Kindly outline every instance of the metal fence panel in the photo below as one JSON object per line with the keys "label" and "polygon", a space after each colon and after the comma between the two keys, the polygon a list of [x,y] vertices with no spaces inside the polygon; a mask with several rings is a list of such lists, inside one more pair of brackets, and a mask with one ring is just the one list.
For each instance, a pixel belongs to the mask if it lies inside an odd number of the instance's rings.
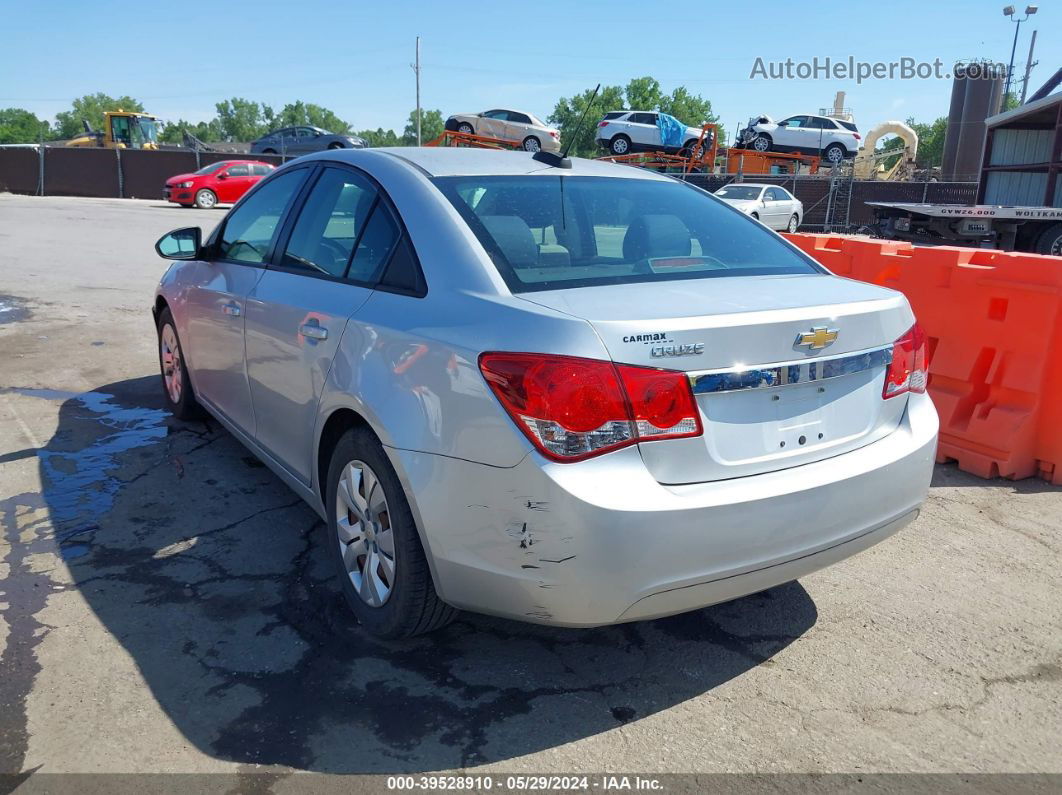
{"label": "metal fence panel", "polygon": [[55,196],[74,196],[120,198],[117,150],[98,148],[79,148],[45,147],[44,195]]}
{"label": "metal fence panel", "polygon": [[194,152],[123,150],[121,156],[121,162],[123,181],[123,198],[161,199],[166,180],[176,175],[193,172],[198,169]]}
{"label": "metal fence panel", "polygon": [[40,163],[38,149],[30,147],[0,147],[0,191],[5,191],[13,193],[36,194],[39,189]]}

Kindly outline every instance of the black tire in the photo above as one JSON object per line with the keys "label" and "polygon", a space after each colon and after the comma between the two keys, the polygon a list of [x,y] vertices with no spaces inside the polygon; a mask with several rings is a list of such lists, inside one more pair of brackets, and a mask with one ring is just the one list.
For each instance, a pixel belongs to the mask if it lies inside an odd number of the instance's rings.
{"label": "black tire", "polygon": [[450,118],[445,121],[444,128],[447,131],[457,131],[457,123],[455,119]]}
{"label": "black tire", "polygon": [[845,158],[847,153],[843,145],[834,142],[825,148],[822,159],[827,162],[833,164],[840,164]]}
{"label": "black tire", "polygon": [[750,212],[750,217],[758,221],[759,220],[759,216],[757,212],[752,212],[751,214]]}
{"label": "black tire", "polygon": [[334,142],[329,144],[327,148],[331,150],[344,148],[343,144],[339,142]]}
{"label": "black tire", "polygon": [[[325,503],[328,519],[325,529],[328,554],[333,559],[343,592],[350,608],[367,632],[381,638],[406,638],[439,629],[454,619],[459,611],[440,600],[437,595],[411,510],[400,482],[381,445],[373,433],[367,427],[355,427],[344,433],[337,443],[330,460],[325,491]],[[340,479],[346,466],[352,461],[361,461],[371,467],[382,487],[387,509],[388,524],[394,540],[394,579],[389,597],[379,606],[370,606],[357,592],[344,562],[338,527],[337,502]]]}
{"label": "black tire", "polygon": [[746,148],[760,152],[766,152],[770,151],[773,145],[773,140],[768,134],[762,133],[758,133],[746,146]]}
{"label": "black tire", "polygon": [[1055,256],[1062,256],[1062,223],[1058,223],[1050,226],[1042,232],[1037,241],[1035,252],[1039,254]]}
{"label": "black tire", "polygon": [[[189,377],[187,363],[170,309],[166,307],[160,312],[157,319],[157,327],[160,375],[162,389],[167,408],[179,420],[193,420],[203,417],[203,412],[195,397]],[[175,400],[167,380],[168,375],[173,375],[173,362],[167,362],[163,341],[167,328],[172,332],[172,339],[175,344],[174,350],[169,351],[170,355],[176,352],[179,374],[179,390]]]}
{"label": "black tire", "polygon": [[262,150],[263,155],[264,154],[276,154],[276,150],[275,150],[271,148],[267,148]]}
{"label": "black tire", "polygon": [[786,231],[790,233],[795,233],[799,225],[799,219],[798,215],[794,213],[791,217],[787,226]]}
{"label": "black tire", "polygon": [[209,189],[203,188],[196,192],[194,206],[200,209],[212,209],[217,206],[218,200],[216,193]]}
{"label": "black tire", "polygon": [[541,150],[541,141],[535,136],[527,136],[522,143],[522,147],[524,151],[533,152],[537,152]]}
{"label": "black tire", "polygon": [[631,153],[631,141],[629,137],[624,134],[617,134],[609,141],[609,151],[614,155],[625,155]]}
{"label": "black tire", "polygon": [[468,134],[474,134],[474,129],[470,123],[463,122],[458,125],[457,131],[461,133]]}

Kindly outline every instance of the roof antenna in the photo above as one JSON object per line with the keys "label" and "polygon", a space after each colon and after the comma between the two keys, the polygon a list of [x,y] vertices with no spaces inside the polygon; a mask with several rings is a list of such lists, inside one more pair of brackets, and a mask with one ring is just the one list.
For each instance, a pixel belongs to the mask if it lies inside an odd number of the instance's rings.
{"label": "roof antenna", "polygon": [[600,82],[594,90],[563,152],[558,154],[541,150],[532,155],[534,160],[545,163],[550,166],[566,169],[572,168],[572,164],[568,154],[582,127],[586,117],[593,104],[600,89]]}

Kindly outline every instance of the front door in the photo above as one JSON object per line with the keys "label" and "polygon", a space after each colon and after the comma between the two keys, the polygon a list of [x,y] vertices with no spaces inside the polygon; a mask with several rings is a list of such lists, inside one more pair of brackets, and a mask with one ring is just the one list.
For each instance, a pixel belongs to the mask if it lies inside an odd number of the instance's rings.
{"label": "front door", "polygon": [[190,279],[184,302],[184,328],[180,329],[193,384],[199,398],[248,434],[253,434],[254,422],[244,360],[244,328],[247,296],[263,275],[265,261],[287,207],[297,191],[306,173],[304,168],[284,173],[264,183],[260,189],[227,217],[210,251],[210,259],[198,264]]}
{"label": "front door", "polygon": [[219,202],[226,203],[232,203],[238,200],[249,188],[254,181],[251,176],[250,164],[235,164],[221,171],[218,177],[216,190]]}
{"label": "front door", "polygon": [[257,425],[256,441],[298,480],[310,485],[313,468],[312,442],[318,406],[325,382],[348,321],[368,299],[398,237],[398,225],[368,179],[353,169],[329,166],[322,169],[273,264],[249,295],[246,334],[246,352],[249,382]]}

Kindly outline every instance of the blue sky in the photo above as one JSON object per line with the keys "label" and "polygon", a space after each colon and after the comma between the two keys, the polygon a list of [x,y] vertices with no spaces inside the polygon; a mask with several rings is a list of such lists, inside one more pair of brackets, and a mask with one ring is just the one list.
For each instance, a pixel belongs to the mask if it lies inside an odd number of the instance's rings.
{"label": "blue sky", "polygon": [[[809,61],[814,57],[889,62],[905,56],[924,61],[981,58],[1008,60],[1015,26],[1002,15],[1003,0],[893,0],[873,3],[709,2],[698,4],[584,0],[538,0],[535,14],[527,3],[368,2],[240,0],[169,3],[29,3],[0,0],[0,107],[21,106],[50,119],[76,96],[97,91],[135,96],[163,119],[207,120],[214,115],[214,102],[236,95],[280,106],[297,98],[327,106],[358,128],[401,128],[414,104],[414,36],[422,36],[422,105],[451,114],[507,105],[547,116],[559,96],[569,96],[597,83],[622,84],[634,76],[653,75],[667,91],[681,84],[710,100],[730,132],[751,115],[766,113],[777,118],[830,105],[836,90],[845,90],[861,129],[884,120],[913,116],[921,122],[947,113],[949,80],[855,80],[817,79],[769,81],[749,79],[755,59]],[[1038,14],[1022,26],[1015,63],[1020,77],[1032,29],[1039,30],[1031,87],[1035,91],[1062,62],[1062,1],[1040,0]]]}

